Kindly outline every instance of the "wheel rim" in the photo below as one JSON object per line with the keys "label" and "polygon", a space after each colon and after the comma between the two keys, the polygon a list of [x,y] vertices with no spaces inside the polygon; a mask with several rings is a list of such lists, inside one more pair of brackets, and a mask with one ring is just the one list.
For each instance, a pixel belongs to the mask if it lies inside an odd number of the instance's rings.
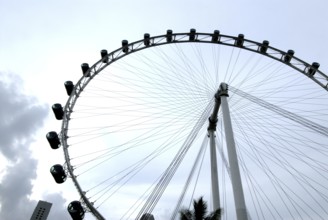
{"label": "wheel rim", "polygon": [[[167,34],[151,38],[147,47],[143,40],[128,45],[129,53],[122,52],[123,47],[110,53],[108,62],[104,64],[105,56],[85,73],[90,77],[82,77],[74,88],[64,108],[64,116],[61,134],[61,138],[68,170],[86,206],[99,219],[104,217],[97,211],[99,199],[90,197],[92,185],[85,184],[94,178],[102,179],[98,169],[96,176],[86,170],[94,166],[99,167],[108,162],[101,162],[109,158],[115,165],[114,160],[124,161],[132,159],[116,151],[112,152],[117,158],[102,155],[94,152],[107,149],[108,140],[100,139],[110,135],[115,142],[110,148],[125,146],[121,151],[132,150],[128,153],[134,156],[141,152],[142,144],[149,146],[148,140],[157,146],[165,145],[167,139],[178,145],[182,145],[184,139],[191,131],[197,120],[201,121],[200,136],[206,135],[207,110],[211,111],[213,96],[220,82],[224,81],[232,85],[231,106],[235,112],[233,121],[239,146],[240,159],[243,167],[245,185],[249,184],[249,201],[253,202],[255,211],[251,215],[263,218],[266,207],[273,205],[271,201],[266,202],[261,210],[259,203],[269,195],[260,193],[263,189],[257,187],[248,167],[266,167],[267,171],[262,170],[262,174],[267,176],[267,184],[278,187],[276,196],[282,200],[287,198],[289,202],[284,210],[291,216],[300,216],[299,207],[306,207],[316,216],[327,216],[321,207],[314,209],[296,196],[291,198],[284,194],[283,184],[277,174],[270,176],[270,172],[278,173],[275,169],[286,169],[292,177],[295,167],[287,169],[290,159],[296,154],[295,161],[301,161],[302,167],[312,170],[320,169],[326,172],[327,167],[322,156],[301,154],[294,146],[301,145],[304,150],[316,148],[325,158],[326,153],[323,147],[328,137],[307,129],[295,132],[299,125],[280,115],[276,122],[273,118],[278,115],[267,115],[270,110],[250,104],[252,102],[240,98],[243,93],[236,93],[237,88],[283,109],[306,118],[327,129],[327,121],[322,114],[327,109],[323,104],[327,99],[327,77],[320,70],[316,70],[314,75],[309,71],[312,66],[294,56],[287,62],[285,58],[287,53],[268,46],[264,54],[260,52],[266,44],[247,40],[243,38],[219,35],[218,41],[212,42],[214,34],[196,33],[193,39],[190,33],[172,34],[172,42],[167,42]],[[313,193],[314,187],[321,187],[323,192],[317,193],[319,198],[308,197],[316,204],[324,201],[327,193],[317,181],[327,181],[323,176],[308,180],[309,175],[294,171],[301,177],[291,182],[298,185],[311,181],[307,188],[299,191]],[[272,154],[271,162],[266,164],[264,158],[269,157],[256,144],[269,145],[268,152]],[[279,148],[273,141],[278,137],[294,147],[289,148],[280,141],[276,141],[285,147]],[[218,123],[217,139],[224,144],[221,124]],[[94,146],[88,153],[85,140],[92,145],[102,145],[98,149]],[[278,205],[270,215],[279,219]],[[158,152],[173,148],[171,144],[163,148],[155,148]],[[206,43],[205,49],[200,49],[193,44]],[[95,100],[103,96],[108,104],[101,103]],[[134,152],[133,145],[126,145],[130,140],[139,147]],[[282,165],[274,169],[267,167],[280,162]],[[109,126],[106,121],[114,122],[112,126],[113,130],[106,130]],[[101,157],[94,163],[88,161],[95,156]],[[203,65],[212,59],[211,69]],[[315,158],[317,162],[310,165],[309,158]],[[289,138],[283,137],[284,128],[288,132]],[[124,217],[134,216],[135,212],[130,211]],[[205,57],[192,64],[201,54]],[[260,136],[260,127],[267,129]],[[179,54],[176,59],[169,56],[173,54]],[[259,162],[248,162],[256,157]],[[264,135],[269,141],[260,141]],[[222,178],[227,178],[227,174],[224,170]],[[251,135],[251,130],[255,130],[257,135]],[[196,145],[201,145],[197,135]],[[246,60],[240,61],[245,52]],[[280,148],[279,154],[272,153]],[[230,48],[228,54],[223,48]],[[82,165],[87,168],[80,172]],[[300,96],[299,87],[304,92]],[[300,138],[310,134],[310,138]],[[137,137],[147,137],[146,141]],[[294,200],[298,200],[297,205],[293,205]],[[208,51],[212,52],[211,56],[206,55]],[[230,56],[222,57],[223,52]],[[117,219],[109,214],[108,218]],[[78,156],[89,159],[77,159]],[[262,122],[264,118],[269,125]],[[140,161],[142,157],[130,164]],[[219,64],[212,61],[220,60]],[[165,88],[158,92],[159,87]],[[164,47],[171,48],[169,52]],[[103,119],[97,119],[101,114]],[[278,120],[283,125],[278,126]],[[159,129],[165,124],[165,129]],[[151,173],[151,170],[141,172]],[[90,157],[81,155],[95,155]],[[107,198],[110,193],[102,197]],[[296,193],[289,189],[291,194]],[[193,43],[191,47],[186,44]],[[283,157],[282,153],[288,155]],[[253,113],[258,111],[258,115]],[[257,140],[252,142],[252,138]]]}

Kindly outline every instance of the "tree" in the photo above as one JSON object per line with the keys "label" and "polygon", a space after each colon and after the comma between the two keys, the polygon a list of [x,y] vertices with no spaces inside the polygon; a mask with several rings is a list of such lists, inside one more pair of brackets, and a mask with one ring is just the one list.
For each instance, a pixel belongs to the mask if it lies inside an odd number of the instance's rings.
{"label": "tree", "polygon": [[181,210],[180,213],[180,220],[220,220],[221,214],[221,208],[218,209],[213,212],[212,212],[207,215],[207,204],[203,199],[201,196],[198,200],[194,200],[193,203],[193,210],[185,209]]}
{"label": "tree", "polygon": [[145,213],[145,215],[144,213],[140,219],[141,220],[155,220],[153,215],[149,213]]}

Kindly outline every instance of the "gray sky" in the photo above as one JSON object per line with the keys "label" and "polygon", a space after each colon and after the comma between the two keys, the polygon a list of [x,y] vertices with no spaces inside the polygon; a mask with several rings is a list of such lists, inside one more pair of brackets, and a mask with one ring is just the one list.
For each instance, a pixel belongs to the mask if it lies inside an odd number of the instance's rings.
{"label": "gray sky", "polygon": [[[49,219],[69,219],[66,208],[69,199],[77,198],[77,194],[71,183],[56,185],[49,173],[50,166],[55,163],[63,163],[64,159],[61,151],[53,151],[49,148],[44,135],[51,130],[59,131],[61,122],[55,121],[49,106],[56,102],[64,103],[67,97],[63,88],[63,82],[67,80],[77,80],[81,75],[80,64],[84,62],[91,64],[99,59],[99,51],[105,48],[110,51],[118,48],[122,39],[139,40],[147,32],[153,35],[163,34],[168,29],[178,32],[187,32],[191,27],[203,32],[212,32],[215,28],[228,35],[236,35],[243,33],[245,37],[256,41],[269,40],[272,45],[283,50],[294,49],[298,57],[309,62],[316,61],[321,63],[320,69],[327,73],[328,45],[326,41],[328,34],[326,22],[328,17],[326,11],[328,4],[326,0],[314,0],[310,2],[303,0],[277,0],[273,1],[253,0],[249,1],[235,0],[231,1],[213,0],[200,1],[196,0],[187,1],[183,0],[152,1],[148,0],[136,1],[75,0],[71,1],[44,1],[0,0],[0,102],[2,106],[0,110],[0,129],[1,133],[0,148],[2,156],[6,161],[1,172],[0,198],[1,206],[0,218],[5,220],[16,219],[25,219],[26,215],[30,215],[38,199],[42,199],[54,203]],[[14,202],[16,209],[7,208]]]}

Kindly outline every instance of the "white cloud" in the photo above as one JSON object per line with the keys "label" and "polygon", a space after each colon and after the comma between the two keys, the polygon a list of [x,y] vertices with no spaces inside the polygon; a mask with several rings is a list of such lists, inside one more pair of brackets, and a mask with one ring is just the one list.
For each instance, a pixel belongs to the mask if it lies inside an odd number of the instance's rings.
{"label": "white cloud", "polygon": [[[40,104],[36,98],[27,95],[22,91],[23,83],[22,79],[16,75],[2,74],[2,79],[0,82],[0,102],[2,106],[0,109],[0,130],[1,134],[0,145],[0,151],[2,155],[7,161],[5,168],[1,171],[3,176],[0,185],[0,202],[1,206],[0,219],[6,220],[17,219],[26,219],[26,216],[30,216],[32,213],[37,201],[30,199],[33,188],[32,180],[43,177],[37,177],[37,168],[38,160],[32,156],[31,146],[34,144],[34,137],[37,132],[43,125],[49,111],[49,107],[44,104]],[[53,203],[53,209],[51,213],[54,219],[65,219],[61,217],[68,214],[62,210],[66,200],[59,194],[45,195],[45,199]]]}

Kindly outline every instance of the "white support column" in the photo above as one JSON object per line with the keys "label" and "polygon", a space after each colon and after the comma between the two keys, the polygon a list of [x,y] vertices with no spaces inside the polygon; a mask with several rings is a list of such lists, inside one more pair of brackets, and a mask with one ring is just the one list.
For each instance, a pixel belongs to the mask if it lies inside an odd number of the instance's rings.
{"label": "white support column", "polygon": [[217,160],[216,151],[216,147],[214,130],[209,130],[210,146],[210,152],[211,172],[211,181],[212,191],[213,207],[213,211],[214,211],[220,208],[219,190],[218,175]]}
{"label": "white support column", "polygon": [[211,183],[212,191],[213,207],[213,211],[214,211],[221,208],[220,205],[219,189],[218,170],[217,166],[216,145],[215,134],[218,118],[219,117],[217,117],[220,105],[220,103],[219,90],[215,95],[215,103],[212,114],[209,118],[208,135],[209,133],[210,143],[210,152],[211,172]]}
{"label": "white support column", "polygon": [[241,179],[236,150],[232,127],[231,122],[230,113],[227,99],[228,95],[228,88],[227,84],[223,83],[220,86],[221,93],[220,95],[224,126],[226,139],[228,156],[230,168],[232,185],[233,189],[234,199],[236,210],[237,220],[248,220],[244,196]]}

